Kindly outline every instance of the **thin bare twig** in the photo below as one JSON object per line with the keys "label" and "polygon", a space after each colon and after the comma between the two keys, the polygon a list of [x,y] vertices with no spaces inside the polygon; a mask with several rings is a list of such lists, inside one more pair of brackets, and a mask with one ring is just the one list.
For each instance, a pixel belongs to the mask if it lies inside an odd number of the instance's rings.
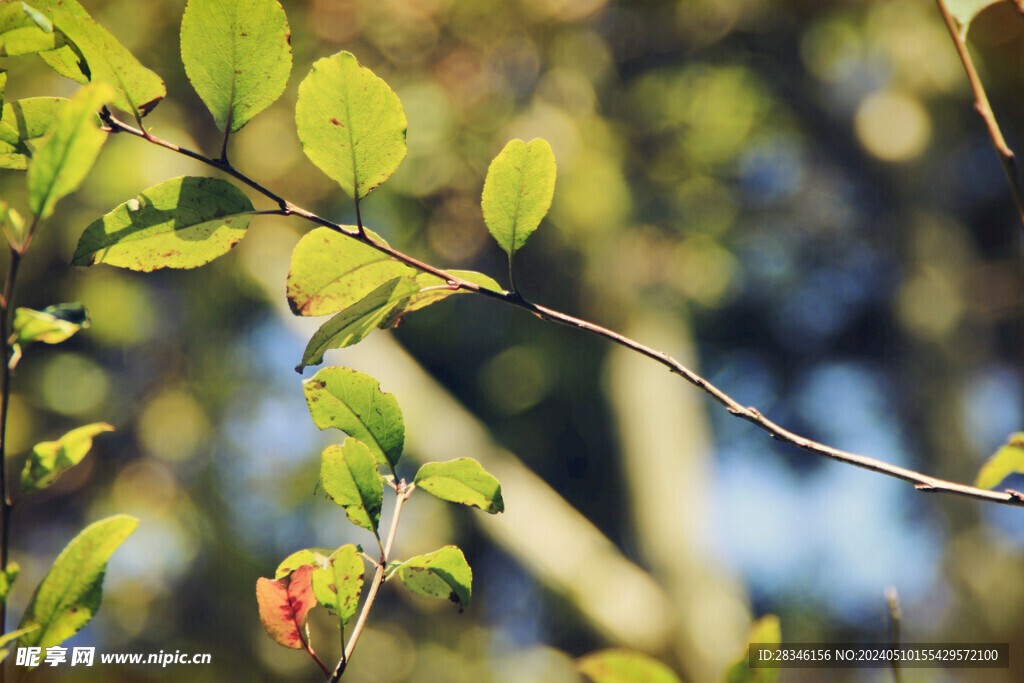
{"label": "thin bare twig", "polygon": [[475,293],[527,311],[539,318],[591,333],[616,343],[660,363],[712,397],[732,414],[754,424],[776,439],[815,454],[912,483],[918,491],[946,493],[983,501],[1024,508],[1024,498],[1007,491],[992,491],[941,479],[865,456],[839,450],[796,434],[778,425],[766,417],[755,407],[742,405],[723,391],[664,352],[653,349],[607,328],[529,301],[514,290],[509,292],[491,290],[453,275],[442,269],[423,262],[373,238],[369,232],[348,229],[287,201],[233,168],[227,170],[215,160],[152,137],[120,121],[107,111],[103,120],[112,132],[127,132],[169,149],[198,160],[214,168],[227,172],[280,205],[282,215],[296,216],[354,239],[417,269],[434,275],[446,281],[453,288]]}
{"label": "thin bare twig", "polygon": [[[1024,196],[1018,174],[1014,154],[1007,144],[996,119],[966,43],[965,36],[943,0],[935,0],[962,63],[975,98],[975,108],[987,127],[988,133],[997,152],[1013,196],[1020,220],[1024,226]],[[1024,14],[1024,0],[1014,0],[1015,5]]]}
{"label": "thin bare twig", "polygon": [[[6,571],[9,559],[12,504],[9,488],[6,456],[7,430],[7,420],[9,412],[11,375],[11,351],[13,297],[17,274],[22,254],[19,250],[11,247],[9,267],[3,292],[0,310],[0,360],[3,364],[0,379],[2,386],[0,390],[0,495],[0,516],[0,571]],[[6,599],[0,602],[0,634],[6,633]],[[1,668],[0,670],[0,679],[4,678]]]}
{"label": "thin bare twig", "polygon": [[[899,648],[900,644],[900,628],[902,617],[902,612],[900,607],[898,594],[895,586],[891,586],[886,589],[885,594],[888,609],[890,629],[890,643],[893,648]],[[901,658],[894,656],[892,662],[894,677],[896,683],[903,683],[903,678],[900,659]]]}

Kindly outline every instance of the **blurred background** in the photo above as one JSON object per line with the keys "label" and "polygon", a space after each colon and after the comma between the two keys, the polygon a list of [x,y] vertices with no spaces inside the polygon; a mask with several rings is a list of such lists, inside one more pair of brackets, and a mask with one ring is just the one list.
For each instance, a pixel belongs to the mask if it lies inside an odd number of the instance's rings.
{"label": "blurred background", "polygon": [[[353,222],[351,202],[304,157],[294,130],[295,89],[314,61],[344,48],[395,88],[409,117],[409,155],[395,176],[362,203],[364,222],[400,249],[436,265],[482,270],[505,284],[505,256],[487,234],[478,205],[488,163],[510,138],[545,137],[556,152],[559,174],[551,214],[516,260],[517,281],[526,297],[617,330],[678,357],[726,391],[787,428],[834,446],[960,482],[971,482],[983,460],[1024,424],[1021,224],[935,4],[921,1],[587,0],[285,0],[294,53],[293,75],[282,98],[231,140],[234,165],[293,202],[340,222]],[[475,456],[502,481],[508,513],[493,517],[414,495],[398,533],[398,558],[457,542],[474,569],[474,602],[465,614],[387,585],[345,681],[575,681],[571,659],[601,647],[624,645],[650,652],[691,681],[716,681],[743,650],[751,618],[778,613],[786,642],[887,641],[886,587],[900,592],[905,641],[1024,642],[1024,519],[1020,510],[916,492],[909,485],[783,447],[648,360],[479,297],[459,295],[325,360],[371,372],[401,403],[409,430],[403,477],[426,461]],[[341,435],[318,433],[308,416],[294,366],[318,321],[293,319],[283,297],[290,250],[309,226],[296,219],[260,217],[234,252],[199,270],[150,274],[67,266],[83,228],[116,205],[168,177],[212,171],[134,138],[114,136],[80,192],[61,203],[22,265],[18,306],[83,301],[94,325],[61,347],[29,347],[13,381],[9,447],[16,469],[31,445],[91,421],[113,423],[81,466],[15,509],[14,556],[24,568],[11,605],[16,616],[57,552],[87,523],[119,511],[139,516],[140,528],[111,559],[98,618],[69,642],[109,652],[211,652],[211,667],[60,669],[61,680],[318,680],[319,672],[304,654],[279,648],[262,633],[254,597],[255,582],[295,549],[372,542],[315,488],[320,450]],[[184,1],[82,0],[87,9],[168,83],[168,96],[145,121],[156,135],[216,156],[221,135],[186,79],[176,43]],[[980,15],[969,37],[1011,147],[1023,151],[1024,21],[1006,1]],[[71,93],[75,88],[33,59],[8,60],[7,98]],[[1016,655],[1009,672],[908,670],[906,680],[1021,680],[1024,665]],[[782,680],[888,680],[889,672],[790,670]],[[326,662],[339,654],[328,620],[313,617],[313,643]],[[8,171],[0,179],[4,200],[24,208],[23,175]]]}

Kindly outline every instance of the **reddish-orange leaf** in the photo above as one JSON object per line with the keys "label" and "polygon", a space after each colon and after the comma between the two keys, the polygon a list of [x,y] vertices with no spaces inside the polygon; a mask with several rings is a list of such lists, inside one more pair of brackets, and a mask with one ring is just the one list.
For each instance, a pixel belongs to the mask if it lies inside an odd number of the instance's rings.
{"label": "reddish-orange leaf", "polygon": [[295,649],[305,649],[306,645],[302,630],[309,611],[316,603],[311,581],[313,566],[307,565],[299,568],[287,576],[277,580],[260,578],[257,583],[257,599],[261,621],[268,635],[278,644]]}

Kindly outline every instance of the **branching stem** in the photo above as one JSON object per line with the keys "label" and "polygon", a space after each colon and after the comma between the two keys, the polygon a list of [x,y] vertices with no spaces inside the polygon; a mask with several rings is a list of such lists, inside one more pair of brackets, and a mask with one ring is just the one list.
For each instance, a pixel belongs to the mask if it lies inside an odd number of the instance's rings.
{"label": "branching stem", "polygon": [[403,505],[412,493],[413,487],[407,485],[404,479],[399,481],[396,490],[396,502],[387,539],[382,549],[380,560],[376,564],[376,569],[360,613],[344,651],[333,673],[329,676],[328,683],[336,683],[342,676],[353,654],[379,590],[385,581],[388,562],[395,537]]}
{"label": "branching stem", "polygon": [[[733,415],[752,423],[776,439],[820,456],[906,481],[920,491],[947,493],[977,500],[1024,508],[1024,496],[1014,491],[992,491],[941,479],[865,456],[839,450],[796,434],[774,423],[754,407],[742,405],[723,391],[667,354],[604,327],[528,301],[515,290],[508,292],[495,291],[452,275],[444,270],[423,262],[373,238],[369,232],[348,229],[287,201],[233,168],[225,168],[218,161],[151,136],[116,119],[108,110],[102,117],[111,132],[126,132],[168,149],[190,157],[231,175],[280,205],[282,215],[297,216],[361,242],[410,266],[443,279],[453,288],[475,293],[524,310],[541,319],[588,332],[618,344],[660,363],[709,395]],[[1016,182],[1012,182],[1016,199],[1021,196]],[[1019,201],[1022,217],[1024,221],[1024,201]],[[1012,153],[1007,148],[1008,158],[1012,165]],[[941,0],[937,0],[941,9],[946,10]],[[379,567],[379,575],[383,576],[383,567]]]}

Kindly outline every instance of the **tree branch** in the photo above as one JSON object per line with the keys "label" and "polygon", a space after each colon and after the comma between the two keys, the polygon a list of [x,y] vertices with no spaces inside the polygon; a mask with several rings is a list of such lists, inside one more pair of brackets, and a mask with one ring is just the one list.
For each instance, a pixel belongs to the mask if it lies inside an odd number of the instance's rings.
{"label": "tree branch", "polygon": [[[836,449],[788,431],[767,418],[755,407],[742,405],[720,389],[664,352],[653,349],[607,328],[528,301],[516,291],[504,292],[495,291],[457,277],[439,268],[418,260],[386,244],[374,240],[370,233],[350,230],[287,201],[233,168],[226,168],[218,161],[153,137],[118,120],[107,110],[102,119],[112,132],[127,132],[158,145],[200,161],[216,169],[226,172],[280,205],[282,215],[296,216],[354,239],[417,269],[446,280],[453,288],[475,293],[524,310],[542,319],[591,333],[626,347],[663,365],[709,395],[734,415],[752,423],[776,439],[815,454],[911,483],[918,491],[947,493],[982,501],[1024,507],[1024,496],[1014,491],[992,491],[941,479],[865,456]],[[1024,222],[1024,200],[1020,200],[1020,192],[1016,182],[1012,182],[1021,212]],[[1008,159],[1012,167],[1013,154],[1007,149]],[[987,121],[995,123],[989,108]],[[937,0],[941,9],[945,9],[942,0]]]}
{"label": "tree branch", "polygon": [[[975,109],[984,121],[990,137],[998,155],[1011,190],[1020,220],[1024,226],[1024,198],[1016,166],[1014,153],[1006,143],[968,49],[965,38],[956,21],[949,11],[944,0],[935,0],[962,63],[975,98]],[[1024,0],[1014,0],[1018,10],[1024,13]]]}

